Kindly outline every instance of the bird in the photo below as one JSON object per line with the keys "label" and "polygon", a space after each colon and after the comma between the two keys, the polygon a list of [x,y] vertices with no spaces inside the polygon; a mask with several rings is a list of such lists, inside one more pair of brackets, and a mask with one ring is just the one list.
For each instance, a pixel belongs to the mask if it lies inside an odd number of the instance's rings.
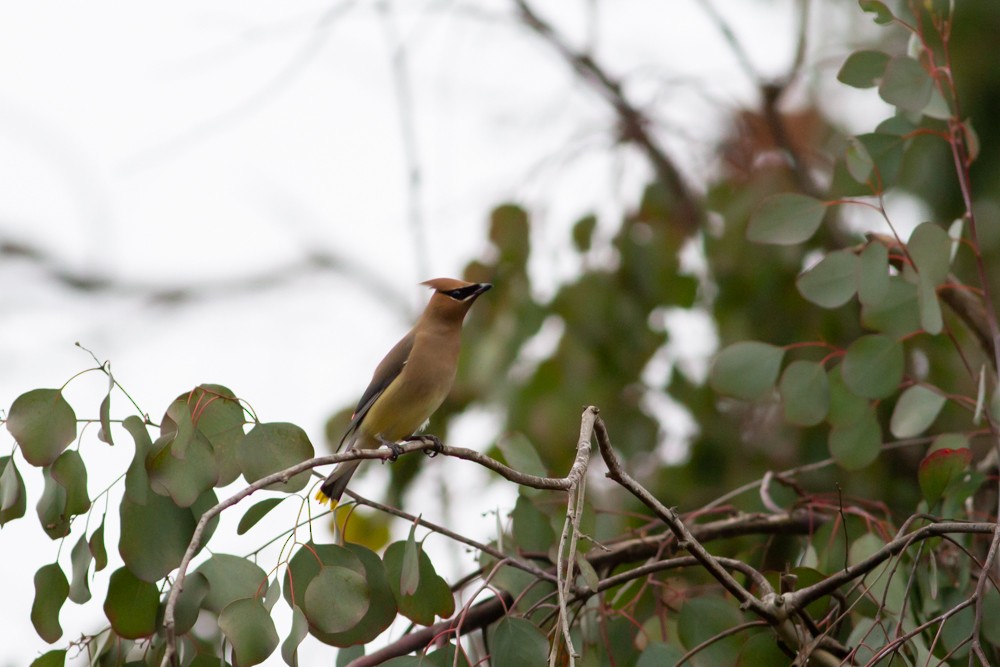
{"label": "bird", "polygon": [[[430,300],[411,330],[391,349],[377,366],[369,384],[358,404],[337,449],[374,449],[384,445],[395,448],[400,441],[417,439],[412,437],[440,406],[450,391],[456,376],[464,318],[477,298],[493,286],[489,283],[474,283],[451,278],[437,278],[420,283],[433,290]],[[361,460],[340,462],[320,486],[315,498],[321,503],[336,506]],[[424,436],[439,443],[435,437]]]}

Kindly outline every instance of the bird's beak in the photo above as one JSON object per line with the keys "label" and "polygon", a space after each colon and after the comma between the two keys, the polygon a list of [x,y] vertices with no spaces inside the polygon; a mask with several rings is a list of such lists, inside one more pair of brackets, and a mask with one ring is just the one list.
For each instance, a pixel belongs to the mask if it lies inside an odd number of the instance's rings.
{"label": "bird's beak", "polygon": [[478,296],[487,291],[491,289],[493,285],[489,283],[480,283],[478,288],[475,292],[475,295]]}

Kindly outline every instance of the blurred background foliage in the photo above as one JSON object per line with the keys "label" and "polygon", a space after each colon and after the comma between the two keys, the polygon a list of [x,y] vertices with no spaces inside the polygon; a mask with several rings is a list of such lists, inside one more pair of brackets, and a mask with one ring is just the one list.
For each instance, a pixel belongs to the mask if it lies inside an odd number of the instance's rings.
{"label": "blurred background foliage", "polygon": [[[817,253],[863,243],[863,232],[844,221],[842,207],[832,207],[819,234],[807,243],[793,246],[757,246],[746,241],[746,224],[752,208],[770,193],[798,191],[828,200],[867,193],[846,175],[844,155],[850,135],[825,113],[825,101],[814,94],[794,105],[782,103],[791,81],[761,84],[761,108],[734,109],[728,129],[716,149],[718,160],[705,187],[700,221],[692,234],[668,182],[652,181],[609,236],[591,215],[574,224],[568,242],[577,252],[578,272],[550,298],[538,298],[529,270],[534,224],[528,211],[511,202],[498,205],[492,212],[485,251],[464,272],[465,279],[494,282],[496,288],[472,310],[466,325],[464,354],[454,391],[428,428],[448,441],[448,421],[472,405],[483,405],[501,416],[500,437],[523,433],[536,448],[552,474],[563,475],[571,464],[582,406],[598,405],[620,451],[643,481],[667,503],[693,508],[765,473],[827,458],[828,427],[793,428],[783,423],[777,397],[750,403],[718,398],[701,376],[689,377],[674,366],[662,386],[644,383],[643,372],[671,337],[661,315],[668,309],[690,309],[707,315],[718,334],[720,347],[749,338],[782,346],[821,341],[842,349],[863,333],[856,301],[834,310],[817,309],[797,292],[794,279]],[[1000,96],[1000,71],[987,53],[1000,27],[1000,3],[957,3],[951,53],[963,114],[971,119],[982,145],[971,174],[986,266],[997,265],[1000,220],[1000,129],[991,121]],[[925,135],[909,140],[893,195],[914,204],[900,209],[948,225],[964,208],[948,146],[940,137]],[[920,499],[915,473],[924,448],[903,448],[886,452],[867,469],[848,473],[833,467],[807,477],[810,490],[875,499],[906,516]],[[975,396],[975,381],[944,337],[917,336],[908,347],[908,374],[923,375],[947,391]],[[664,429],[642,400],[647,394],[665,392],[698,424],[683,461],[666,465],[654,454]],[[944,319],[974,370],[985,360],[963,324],[948,312]],[[392,466],[391,501],[398,501],[422,463],[411,457]],[[897,53],[906,48],[901,30],[881,30],[882,44],[851,45]],[[537,336],[555,340],[545,358],[527,364],[521,354]],[[968,253],[960,253],[955,273],[966,284],[976,283]],[[680,252],[693,249],[705,264],[703,272],[680,266]],[[351,410],[346,408],[331,420],[328,431],[334,447]],[[939,425],[965,429],[969,416],[946,410]],[[793,357],[818,361],[830,351],[819,346],[796,349]],[[886,435],[894,399],[877,406]],[[911,229],[923,219],[892,219],[903,230]],[[754,510],[759,500],[752,493],[737,500]]]}

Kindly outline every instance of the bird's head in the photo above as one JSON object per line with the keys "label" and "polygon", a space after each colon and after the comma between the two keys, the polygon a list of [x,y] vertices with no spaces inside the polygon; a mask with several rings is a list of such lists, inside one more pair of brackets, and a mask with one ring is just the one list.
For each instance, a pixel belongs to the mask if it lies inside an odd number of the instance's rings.
{"label": "bird's head", "polygon": [[444,319],[451,319],[456,318],[461,321],[471,306],[480,295],[493,287],[490,283],[473,283],[451,278],[436,278],[420,283],[431,288],[434,292],[425,312],[430,315]]}

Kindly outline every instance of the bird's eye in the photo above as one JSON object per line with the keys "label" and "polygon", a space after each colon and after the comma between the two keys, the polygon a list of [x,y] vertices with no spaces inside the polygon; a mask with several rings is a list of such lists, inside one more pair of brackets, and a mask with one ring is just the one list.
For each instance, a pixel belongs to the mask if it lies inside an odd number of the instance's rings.
{"label": "bird's eye", "polygon": [[459,301],[463,301],[477,293],[480,286],[476,284],[475,284],[443,292],[448,296]]}

